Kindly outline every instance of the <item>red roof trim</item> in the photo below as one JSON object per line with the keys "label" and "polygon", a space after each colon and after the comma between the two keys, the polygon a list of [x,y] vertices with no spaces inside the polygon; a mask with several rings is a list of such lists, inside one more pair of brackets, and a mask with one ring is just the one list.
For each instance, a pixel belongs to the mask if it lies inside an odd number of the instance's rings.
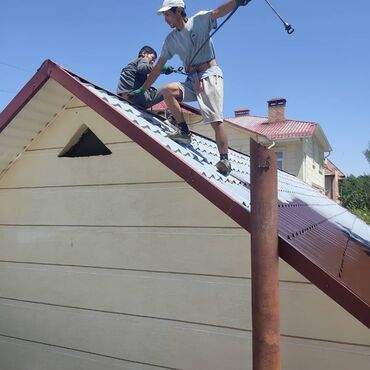
{"label": "red roof trim", "polygon": [[42,87],[46,83],[49,78],[49,69],[53,63],[49,60],[46,60],[35,74],[31,79],[20,91],[14,98],[5,108],[0,114],[0,131],[1,133],[18,113],[33,97]]}
{"label": "red roof trim", "polygon": [[[248,211],[205,177],[195,171],[178,156],[151,137],[140,127],[131,122],[113,107],[82,85],[79,80],[56,64],[48,60],[42,66],[32,79],[21,91],[0,116],[0,132],[44,84],[48,80],[49,76],[58,82],[121,131],[158,159],[165,165],[182,178],[243,228],[250,232],[250,215]],[[308,279],[347,310],[365,325],[370,328],[370,307],[348,288],[340,283],[324,270],[318,266],[288,242],[279,237],[279,251],[281,257],[300,272]]]}

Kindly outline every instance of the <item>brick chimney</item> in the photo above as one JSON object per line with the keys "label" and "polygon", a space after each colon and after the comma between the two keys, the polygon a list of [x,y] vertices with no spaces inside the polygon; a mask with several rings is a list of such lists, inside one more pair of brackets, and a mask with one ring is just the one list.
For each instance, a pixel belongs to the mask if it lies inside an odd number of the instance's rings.
{"label": "brick chimney", "polygon": [[286,99],[282,98],[274,98],[268,101],[268,122],[271,123],[283,121],[286,119],[285,116]]}
{"label": "brick chimney", "polygon": [[246,108],[239,108],[234,111],[235,117],[249,116],[250,114],[250,110]]}

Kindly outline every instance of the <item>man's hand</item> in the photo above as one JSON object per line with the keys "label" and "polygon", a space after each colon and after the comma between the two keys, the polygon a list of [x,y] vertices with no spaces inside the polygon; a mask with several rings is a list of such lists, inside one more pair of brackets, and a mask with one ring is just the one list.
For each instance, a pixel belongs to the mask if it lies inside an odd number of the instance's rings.
{"label": "man's hand", "polygon": [[133,100],[136,96],[141,95],[145,93],[145,90],[141,87],[137,89],[132,91],[127,94],[129,100]]}
{"label": "man's hand", "polygon": [[235,0],[237,6],[245,6],[252,0]]}
{"label": "man's hand", "polygon": [[175,70],[175,68],[171,66],[165,65],[162,68],[161,73],[167,75],[168,75],[172,74]]}

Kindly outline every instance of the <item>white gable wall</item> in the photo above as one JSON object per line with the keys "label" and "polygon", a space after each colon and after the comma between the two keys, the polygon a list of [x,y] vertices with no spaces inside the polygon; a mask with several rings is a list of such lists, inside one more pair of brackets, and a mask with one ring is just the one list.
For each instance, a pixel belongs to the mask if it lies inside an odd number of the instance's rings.
{"label": "white gable wall", "polygon": [[323,165],[323,161],[320,160],[320,156],[323,156],[322,150],[319,145],[317,141],[312,138],[307,138],[305,141],[306,168],[307,183],[317,189],[324,193],[325,191],[325,178]]}
{"label": "white gable wall", "polygon": [[[76,99],[0,179],[0,369],[50,370],[50,363],[56,363],[54,369],[141,369],[168,368],[200,370],[242,370],[251,368],[250,235],[154,158],[145,152],[127,137]],[[283,262],[281,268],[283,369],[305,369],[332,368],[337,370],[364,369],[370,354],[369,331]],[[58,158],[58,154],[82,124],[87,125],[112,151],[113,155],[82,158]]]}

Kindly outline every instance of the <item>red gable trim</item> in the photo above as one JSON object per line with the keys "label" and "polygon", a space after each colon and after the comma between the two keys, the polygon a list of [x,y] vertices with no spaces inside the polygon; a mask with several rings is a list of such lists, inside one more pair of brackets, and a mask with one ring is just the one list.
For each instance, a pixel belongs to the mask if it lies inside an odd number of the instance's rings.
{"label": "red gable trim", "polygon": [[49,69],[51,66],[51,61],[46,60],[39,69],[36,73],[31,79],[21,90],[0,114],[0,134],[18,113],[33,97],[42,87],[46,83],[49,78]]}
{"label": "red gable trim", "polygon": [[[250,232],[250,215],[248,211],[205,177],[195,171],[180,157],[148,135],[143,129],[126,118],[117,110],[80,83],[78,79],[56,64],[48,60],[3,112],[0,117],[0,132],[10,123],[12,119],[47,81],[50,76],[122,132],[159,160],[166,166],[179,176],[242,227]],[[280,256],[287,262],[296,269],[370,329],[370,307],[354,293],[313,262],[287,241],[279,237],[279,244]]]}

